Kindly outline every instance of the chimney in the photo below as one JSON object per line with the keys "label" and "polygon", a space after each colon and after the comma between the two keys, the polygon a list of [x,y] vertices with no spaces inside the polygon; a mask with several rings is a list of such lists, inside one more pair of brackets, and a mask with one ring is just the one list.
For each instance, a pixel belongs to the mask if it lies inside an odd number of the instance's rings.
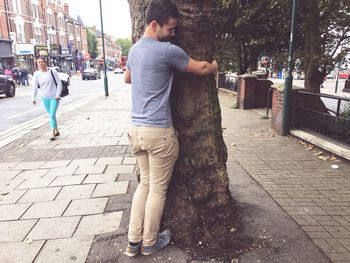
{"label": "chimney", "polygon": [[69,16],[69,7],[68,3],[64,3],[64,12],[66,16]]}

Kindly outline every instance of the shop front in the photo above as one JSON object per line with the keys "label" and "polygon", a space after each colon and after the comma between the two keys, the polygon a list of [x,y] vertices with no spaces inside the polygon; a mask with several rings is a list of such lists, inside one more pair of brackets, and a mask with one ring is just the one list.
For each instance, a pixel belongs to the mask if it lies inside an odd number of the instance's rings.
{"label": "shop front", "polygon": [[61,48],[60,59],[60,66],[64,71],[69,72],[73,72],[75,68],[75,65],[73,57],[70,52],[68,48]]}
{"label": "shop front", "polygon": [[32,73],[34,72],[36,68],[34,60],[34,45],[32,44],[16,44],[16,56],[17,66],[20,68],[26,68],[27,70],[28,71]]}
{"label": "shop front", "polygon": [[51,67],[56,66],[60,66],[60,50],[61,46],[58,44],[50,44],[50,50],[49,54],[50,58],[50,65]]}
{"label": "shop front", "polygon": [[0,68],[4,69],[6,68],[10,68],[11,70],[14,66],[14,56],[12,52],[12,40],[3,38],[0,38]]}
{"label": "shop front", "polygon": [[35,59],[38,59],[40,57],[45,57],[43,58],[48,59],[49,52],[48,50],[48,46],[44,44],[39,44],[34,46],[34,55]]}

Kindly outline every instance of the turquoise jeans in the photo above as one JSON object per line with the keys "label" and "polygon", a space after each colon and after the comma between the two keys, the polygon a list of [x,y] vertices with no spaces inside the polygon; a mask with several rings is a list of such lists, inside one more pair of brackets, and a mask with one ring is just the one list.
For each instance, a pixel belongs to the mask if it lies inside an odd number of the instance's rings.
{"label": "turquoise jeans", "polygon": [[50,125],[52,129],[56,129],[57,127],[56,113],[59,103],[59,101],[55,98],[48,98],[42,97],[42,101],[45,108],[49,115],[50,121]]}

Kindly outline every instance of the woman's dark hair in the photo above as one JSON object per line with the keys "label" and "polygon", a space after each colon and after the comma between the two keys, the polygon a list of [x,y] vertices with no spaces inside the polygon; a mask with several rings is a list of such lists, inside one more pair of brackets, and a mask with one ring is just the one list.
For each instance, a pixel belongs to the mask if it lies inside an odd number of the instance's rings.
{"label": "woman's dark hair", "polygon": [[146,10],[146,24],[148,25],[154,20],[158,22],[160,26],[162,26],[167,23],[170,18],[172,18],[176,19],[179,17],[179,13],[177,8],[175,4],[168,0],[151,0]]}
{"label": "woman's dark hair", "polygon": [[46,65],[47,63],[47,61],[45,57],[41,56],[39,57],[38,57],[37,61],[40,59],[44,61]]}

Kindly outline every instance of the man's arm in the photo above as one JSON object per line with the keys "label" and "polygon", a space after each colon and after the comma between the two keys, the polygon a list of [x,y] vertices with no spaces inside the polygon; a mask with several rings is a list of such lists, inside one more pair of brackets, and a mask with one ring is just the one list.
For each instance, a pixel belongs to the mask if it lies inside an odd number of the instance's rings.
{"label": "man's arm", "polygon": [[124,73],[124,82],[127,83],[131,83],[131,73],[128,68],[127,68],[125,72]]}
{"label": "man's arm", "polygon": [[197,61],[191,58],[190,58],[189,62],[185,70],[185,72],[203,76],[207,76],[213,74],[217,72],[218,68],[217,62],[215,60],[211,63],[204,61]]}

